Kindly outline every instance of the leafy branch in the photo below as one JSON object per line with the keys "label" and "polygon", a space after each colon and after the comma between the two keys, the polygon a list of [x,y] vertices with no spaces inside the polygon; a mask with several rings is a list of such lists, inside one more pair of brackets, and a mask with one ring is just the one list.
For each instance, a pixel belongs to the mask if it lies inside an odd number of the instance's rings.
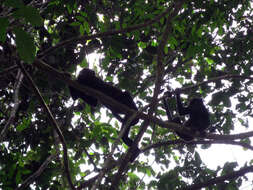
{"label": "leafy branch", "polygon": [[216,177],[210,180],[203,183],[196,184],[189,186],[185,188],[177,189],[180,190],[197,190],[205,187],[209,187],[209,186],[221,183],[224,183],[224,181],[229,180],[233,180],[237,178],[246,174],[246,173],[253,172],[253,166],[247,166],[249,167],[244,167],[241,169],[240,170],[229,173],[229,174],[218,177]]}
{"label": "leafy branch", "polygon": [[168,7],[164,12],[152,19],[145,22],[146,23],[136,25],[123,29],[117,30],[113,30],[96,34],[92,35],[75,37],[69,39],[61,42],[56,45],[53,47],[51,47],[40,53],[37,57],[41,59],[48,55],[49,54],[53,51],[57,49],[65,46],[72,43],[76,42],[80,42],[97,38],[101,38],[118,34],[131,32],[139,29],[144,28],[153,24],[160,21],[160,19],[164,17],[166,15],[171,11],[171,7]]}

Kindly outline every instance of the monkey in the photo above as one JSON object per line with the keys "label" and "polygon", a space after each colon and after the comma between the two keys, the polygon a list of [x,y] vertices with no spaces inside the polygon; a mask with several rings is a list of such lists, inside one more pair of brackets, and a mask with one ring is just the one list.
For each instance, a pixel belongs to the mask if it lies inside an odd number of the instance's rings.
{"label": "monkey", "polygon": [[[181,100],[179,91],[177,90],[176,89],[176,94],[177,110],[180,116],[187,115],[188,113],[189,117],[189,118],[183,125],[188,128],[192,130],[194,133],[197,132],[203,133],[205,129],[209,128],[210,123],[210,119],[208,111],[204,104],[202,99],[200,98],[194,98],[192,99],[187,107],[184,107]],[[166,99],[164,97],[163,102],[169,122],[170,121],[181,125],[181,121],[179,117],[172,118]],[[185,141],[192,141],[194,138],[192,136],[177,132],[176,133],[179,137]]]}
{"label": "monkey", "polygon": [[[77,82],[82,85],[89,87],[101,92],[119,102],[125,105],[134,110],[138,111],[138,109],[131,95],[128,91],[123,91],[120,89],[108,83],[103,81],[103,80],[96,76],[94,71],[90,69],[86,68],[85,68],[80,71],[80,72],[77,78]],[[98,103],[98,99],[95,97],[86,94],[77,89],[73,88],[74,87],[69,86],[70,94],[73,100],[80,98],[86,103],[92,107],[96,107]],[[121,108],[116,107],[110,105],[103,101],[102,104],[111,111],[114,117],[120,121],[124,125],[127,121],[131,115],[125,114],[125,115],[124,119],[119,115],[124,113]],[[127,126],[125,126],[126,128],[122,138],[123,142],[129,147],[133,145],[133,140],[129,138],[129,134],[131,127],[132,126],[137,124],[139,120],[138,118],[134,118],[131,123]],[[141,150],[137,147],[133,150],[133,154],[130,160],[132,162],[138,155],[140,151]]]}
{"label": "monkey", "polygon": [[[80,73],[77,79],[77,81],[78,83],[86,85],[90,87],[94,82],[94,86],[95,85],[99,82],[96,76],[94,71],[89,69],[83,69]],[[96,107],[98,103],[98,100],[94,97],[87,95],[76,89],[70,86],[69,85],[70,94],[73,100],[75,100],[79,98],[84,99],[82,100],[91,106]]]}

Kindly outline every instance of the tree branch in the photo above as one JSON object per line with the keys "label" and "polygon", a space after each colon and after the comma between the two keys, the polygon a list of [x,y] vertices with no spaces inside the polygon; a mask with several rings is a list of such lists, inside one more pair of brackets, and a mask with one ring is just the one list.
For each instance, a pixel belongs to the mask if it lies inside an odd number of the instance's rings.
{"label": "tree branch", "polygon": [[225,75],[217,77],[212,78],[206,81],[205,81],[192,85],[179,89],[181,91],[179,92],[184,92],[196,87],[206,84],[217,81],[224,79],[237,78],[244,79],[253,80],[253,77],[238,75],[232,74],[228,74],[226,75]]}
{"label": "tree branch", "polygon": [[27,188],[27,186],[29,186],[36,178],[40,176],[47,167],[50,162],[55,159],[56,155],[55,153],[54,155],[50,155],[43,163],[35,173],[30,176],[23,182],[21,186],[15,189],[16,190],[21,190]]}
{"label": "tree branch", "polygon": [[159,142],[154,144],[149,145],[142,149],[142,152],[148,151],[154,148],[158,148],[162,146],[179,145],[185,144],[189,145],[200,144],[222,144],[237,145],[247,149],[249,149],[253,151],[253,146],[250,145],[246,143],[240,142],[229,140],[197,140],[189,142],[186,142],[180,139],[176,139],[178,140],[171,140],[163,142]]}
{"label": "tree branch", "polygon": [[19,67],[16,65],[14,65],[10,67],[1,71],[0,72],[0,76],[4,75],[12,71],[17,69]]}
{"label": "tree branch", "polygon": [[206,182],[192,185],[184,188],[178,189],[181,190],[198,190],[205,187],[210,187],[212,185],[222,183],[226,180],[234,180],[239,177],[245,175],[246,173],[253,172],[253,166],[247,166],[249,167],[245,167],[237,171],[230,173],[229,174],[218,177],[216,177]]}
{"label": "tree branch", "polygon": [[[162,36],[160,43],[159,41],[158,51],[157,64],[156,77],[154,93],[151,101],[150,108],[148,112],[148,117],[151,117],[156,109],[158,101],[158,95],[159,95],[163,79],[164,73],[163,58],[164,60],[164,49],[167,43],[169,37],[170,31],[171,21],[174,17],[178,15],[178,13],[182,6],[184,1],[175,1],[172,6],[174,9],[172,13],[168,16],[165,29]],[[140,140],[149,126],[150,120],[145,120],[143,124],[141,125],[140,130],[135,139],[133,144],[128,151],[121,164],[117,173],[114,178],[110,190],[118,189],[118,186],[123,173],[126,169],[128,165],[131,155],[132,152],[137,145]]]}
{"label": "tree branch", "polygon": [[18,64],[22,71],[25,76],[32,86],[33,89],[39,98],[40,103],[41,101],[42,106],[46,112],[49,118],[49,119],[53,125],[59,137],[63,147],[63,150],[64,166],[67,177],[68,182],[72,190],[75,190],[75,188],[71,179],[71,174],[70,174],[68,157],[67,148],[66,144],[65,139],[59,127],[50,110],[46,104],[37,87],[29,74],[25,69],[21,63],[18,63]]}
{"label": "tree branch", "polygon": [[100,33],[88,36],[82,36],[71,38],[62,42],[58,43],[56,46],[49,48],[43,52],[38,55],[38,58],[42,59],[53,51],[61,47],[63,47],[71,43],[77,42],[84,41],[97,38],[101,38],[118,34],[123,33],[125,33],[137,30],[143,28],[147,27],[147,26],[151,25],[156,22],[159,22],[162,17],[163,17],[170,12],[171,8],[172,7],[168,7],[164,12],[157,16],[153,19],[149,20],[142,24],[140,24],[130,27],[124,29],[107,31],[107,32]]}
{"label": "tree branch", "polygon": [[4,139],[7,132],[8,128],[12,123],[13,122],[17,111],[20,103],[19,96],[19,92],[21,84],[23,80],[23,75],[21,71],[19,70],[17,75],[16,80],[14,87],[14,91],[13,98],[14,105],[11,111],[10,116],[7,122],[3,128],[0,135],[0,141],[1,143]]}
{"label": "tree branch", "polygon": [[228,140],[243,139],[248,138],[253,136],[253,131],[248,132],[242,133],[230,135],[223,135],[211,134],[207,134],[205,137],[205,138],[210,139],[224,140]]}

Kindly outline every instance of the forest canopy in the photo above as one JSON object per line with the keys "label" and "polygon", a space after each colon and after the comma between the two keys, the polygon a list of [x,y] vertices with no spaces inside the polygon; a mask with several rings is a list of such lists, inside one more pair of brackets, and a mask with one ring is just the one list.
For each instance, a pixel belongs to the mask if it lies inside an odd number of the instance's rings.
{"label": "forest canopy", "polygon": [[[2,0],[0,7],[0,189],[7,190],[17,189],[44,190],[69,189],[74,190],[89,189],[188,190],[233,190],[242,189],[245,183],[253,183],[248,174],[253,172],[252,158],[248,157],[243,165],[225,160],[214,169],[204,163],[198,150],[204,151],[209,149],[215,144],[223,144],[232,147],[240,147],[242,151],[253,151],[251,143],[253,132],[251,124],[253,113],[253,39],[253,16],[252,1],[246,0],[201,1],[177,0],[117,0],[80,0],[74,1],[46,0],[42,1],[30,0]],[[181,123],[169,119],[163,101],[165,97],[172,116],[179,116],[176,96],[177,92],[181,94],[182,103],[185,107],[192,99],[201,98],[209,114],[204,131],[193,131],[189,125],[183,123],[191,118],[191,113],[180,117]],[[79,72],[87,69],[92,70],[92,79],[78,80]],[[95,99],[94,104],[87,102],[87,96]],[[187,134],[190,141],[179,138]],[[123,135],[129,131],[129,139]],[[201,127],[202,123],[193,123]]]}

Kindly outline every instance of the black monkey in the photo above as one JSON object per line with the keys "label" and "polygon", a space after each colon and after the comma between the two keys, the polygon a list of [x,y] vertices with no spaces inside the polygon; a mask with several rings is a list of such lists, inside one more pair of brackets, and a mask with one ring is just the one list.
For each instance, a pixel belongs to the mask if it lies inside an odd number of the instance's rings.
{"label": "black monkey", "polygon": [[[81,84],[88,85],[86,86],[91,87],[92,84],[96,85],[99,81],[97,77],[95,76],[95,72],[93,70],[87,69],[83,69],[78,76],[77,81],[78,82]],[[96,98],[85,94],[82,92],[70,86],[69,87],[71,96],[73,100],[75,100],[79,98],[84,99],[82,100],[91,106],[96,107],[98,102]]]}
{"label": "black monkey", "polygon": [[[208,111],[203,103],[203,100],[200,98],[196,98],[192,99],[187,107],[183,107],[182,102],[180,96],[180,94],[177,90],[176,93],[177,107],[179,115],[185,115],[189,114],[189,118],[184,124],[184,126],[189,128],[194,132],[198,132],[202,133],[205,129],[209,127],[210,123],[210,120]],[[181,124],[181,121],[179,117],[177,117],[173,119],[170,112],[167,104],[166,99],[163,99],[167,115],[169,120],[176,123]],[[192,136],[187,135],[177,132],[176,132],[179,137],[186,141],[190,141],[194,139]]]}
{"label": "black monkey", "polygon": [[[82,69],[78,76],[77,81],[79,83],[86,86],[94,89],[101,92],[119,102],[125,105],[134,110],[138,111],[137,107],[133,99],[128,91],[124,91],[124,92],[120,89],[110,84],[105,82],[101,79],[95,76],[95,72],[92,70],[85,68],[83,69]],[[97,98],[86,94],[70,86],[69,86],[71,97],[75,100],[79,98],[83,99],[83,101],[90,105],[94,107],[97,106],[98,102]],[[126,114],[124,118],[121,117],[120,114],[124,114],[120,108],[106,104],[106,102],[103,102],[103,105],[112,111],[112,113],[118,120],[124,124],[128,119],[131,115]],[[131,126],[132,126],[138,123],[139,119],[135,118],[126,128],[122,138],[123,142],[130,147],[133,143],[133,140],[132,140],[128,137]],[[140,151],[137,146],[130,161],[134,161],[134,160],[138,155]]]}

